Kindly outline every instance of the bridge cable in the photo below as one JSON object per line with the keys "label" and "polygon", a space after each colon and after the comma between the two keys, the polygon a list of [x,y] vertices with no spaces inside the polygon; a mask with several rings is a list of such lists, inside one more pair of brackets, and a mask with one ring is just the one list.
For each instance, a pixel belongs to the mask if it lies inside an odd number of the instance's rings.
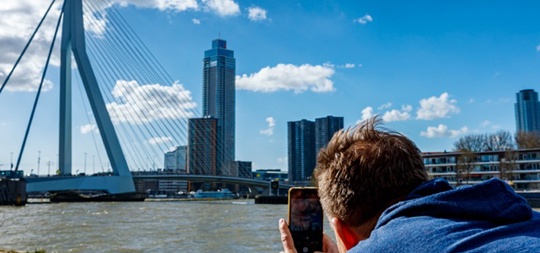
{"label": "bridge cable", "polygon": [[[219,150],[223,149],[222,145],[219,145],[217,146],[218,150]],[[141,41],[140,38],[137,37],[135,40],[135,41],[139,42]],[[160,69],[162,74],[163,74],[163,68],[162,65]],[[155,59],[155,57],[147,57],[145,58]],[[153,65],[159,65],[160,67],[159,62],[156,62],[158,63]],[[142,43],[143,47],[145,47],[144,43]],[[148,51],[144,51],[145,53],[150,50],[146,50]],[[122,31],[126,30],[124,29],[120,30]],[[148,55],[152,56],[154,55],[150,54]],[[180,117],[183,118],[187,118],[185,117]],[[120,17],[122,16],[120,15],[119,15]],[[135,34],[134,31],[133,34]],[[132,29],[131,30],[132,32]],[[170,76],[169,77],[170,79]]]}
{"label": "bridge cable", "polygon": [[[124,62],[126,62],[126,60],[121,59],[117,52],[118,50],[115,51],[111,49],[110,43],[106,43],[108,44],[103,44],[102,48],[109,49],[109,51],[105,55],[109,56],[113,56],[114,58],[118,60],[119,59],[123,61]],[[108,61],[108,56],[107,58],[103,57],[102,51],[103,50],[97,50],[102,56],[100,59],[106,59],[106,63],[110,67],[106,69],[108,70],[112,69],[110,61]],[[112,63],[118,70],[118,67],[116,63],[118,61],[112,61]],[[132,130],[131,132],[135,132],[132,127],[131,124],[128,124]],[[151,132],[145,124],[144,126],[147,130],[147,132]],[[122,69],[126,69],[124,65],[126,64],[122,64]],[[158,154],[160,153],[154,150],[154,154]],[[130,134],[126,134],[127,137],[130,138]],[[139,120],[142,122],[143,121],[139,116]],[[114,83],[114,81],[112,82],[105,82],[108,83]],[[147,158],[151,156],[147,154]],[[94,45],[94,40],[91,40]],[[152,127],[155,131],[155,129],[152,124]],[[120,73],[125,73],[121,71],[120,71]],[[109,74],[109,77],[113,75]],[[145,134],[141,132],[141,134],[143,134],[144,135]],[[110,73],[110,71],[106,72]],[[123,116],[126,117],[126,115]],[[96,48],[98,47],[97,45]]]}
{"label": "bridge cable", "polygon": [[18,158],[16,163],[15,172],[18,170],[23,153],[32,123],[41,92],[43,84],[48,68],[52,52],[54,47],[58,32],[59,28],[63,16],[64,6],[63,4],[61,13],[59,16],[56,27],[52,42],[50,47],[45,65],[40,82],[39,86],[33,106],[29,121],[26,129],[25,134]]}
{"label": "bridge cable", "polygon": [[42,18],[38,24],[38,25],[31,36],[24,48],[21,54],[20,54],[13,67],[7,76],[2,85],[0,88],[0,95],[10,78],[14,71],[18,65],[18,64],[24,55],[29,46],[33,40],[34,37],[41,26],[43,22],[47,16],[50,10],[54,4],[56,0],[53,0],[51,4],[49,6],[47,10]]}
{"label": "bridge cable", "polygon": [[[124,29],[118,29],[121,31],[128,37],[128,41],[135,41],[139,48],[141,48],[144,50],[137,50],[137,55],[147,60],[149,59],[153,65],[159,68],[153,68],[153,72],[159,72],[161,75],[161,82],[163,82],[163,76],[167,76],[165,83],[174,83],[171,78],[163,68],[157,61],[151,61],[155,60],[155,56],[150,52],[146,46],[127,23],[119,13],[117,9],[113,6],[112,8],[115,12],[116,15],[112,15],[113,18],[117,16],[120,23]],[[173,119],[178,119],[180,125],[186,127],[180,128],[181,133],[180,136],[187,136],[187,127],[188,123],[187,120],[181,120],[186,119],[190,116],[185,113],[181,115],[174,115]],[[191,101],[191,97],[182,96],[183,100]],[[183,139],[187,144],[187,138]],[[193,111],[197,112],[196,106]],[[126,35],[126,29],[128,32]],[[135,62],[141,62],[140,60]],[[186,89],[188,92],[190,91]],[[184,95],[183,93],[180,95]]]}
{"label": "bridge cable", "polygon": [[[123,124],[119,124],[120,129],[117,129],[116,133],[124,133],[125,136],[128,136],[129,140],[128,141],[124,140],[126,139],[120,138],[124,144],[127,148],[133,148],[134,143],[129,136],[128,132]],[[97,64],[98,68],[107,76],[111,76],[110,72],[112,68],[111,63],[108,61],[104,61],[105,64]],[[93,59],[102,58],[106,59],[108,58],[104,58],[100,53],[100,56],[96,56],[93,51],[89,51]],[[104,76],[100,76],[101,83],[109,83],[109,81],[108,80],[104,80]],[[127,117],[124,111],[120,111],[123,117]],[[133,131],[134,131],[132,126],[128,125],[132,130]],[[109,98],[111,96],[108,92],[107,94]],[[139,155],[134,157],[141,157],[140,153]],[[89,42],[94,43],[91,39]],[[131,152],[130,156],[133,157],[133,155]],[[107,67],[105,71],[104,67]],[[118,130],[122,130],[121,132]],[[111,100],[110,98],[108,99]],[[137,150],[139,149],[134,149]]]}
{"label": "bridge cable", "polygon": [[[132,67],[130,68],[126,68],[126,65],[122,65],[124,70],[129,69],[138,69],[137,73],[147,72],[145,68],[144,68],[139,64],[133,64],[134,61],[136,63],[145,62],[144,59],[133,60],[129,61],[131,59],[127,59],[127,63],[128,61]],[[165,131],[159,124],[159,128],[160,128],[162,133],[168,132],[168,133],[174,137],[176,137],[176,135],[171,133],[172,132],[168,126],[166,124],[167,131]],[[128,46],[131,50],[131,53],[123,53],[121,54],[122,56],[127,55],[134,55],[134,48],[128,45]],[[116,41],[120,41],[119,43],[125,46],[122,48],[126,48],[125,44],[121,42],[124,41],[131,41],[128,39],[116,39],[117,37],[115,36]],[[127,52],[124,50],[118,50],[118,47],[113,43],[109,43],[115,46],[113,47],[116,48],[116,52],[120,51]],[[144,99],[139,96],[137,96],[139,100],[143,100]],[[159,132],[154,128],[153,128],[155,133]],[[117,31],[123,29],[111,29]],[[120,57],[115,56],[116,60]],[[163,103],[160,102],[160,105],[163,106]],[[148,78],[142,78],[146,80]],[[163,154],[158,154],[158,156],[159,156]],[[114,22],[111,23],[114,24]],[[164,100],[159,100],[162,101]]]}
{"label": "bridge cable", "polygon": [[[111,82],[106,81],[105,84],[110,83],[114,83],[111,72],[113,68],[111,64],[116,66],[117,65],[115,61],[109,61],[110,57],[106,57],[101,51],[102,50],[95,50],[95,51],[101,55],[98,57],[93,54],[94,50],[91,50],[94,59],[95,59],[99,58],[107,60],[104,62],[108,65],[107,70],[105,72],[101,66],[103,64],[98,64],[98,65],[103,73],[110,78]],[[132,141],[128,131],[126,131],[124,125],[120,124],[123,130],[125,136],[130,139],[127,143],[131,143],[130,147],[132,147],[134,142]],[[96,44],[96,43],[92,38],[94,37],[89,36],[91,39],[88,41],[92,43],[92,45]],[[123,110],[119,112],[124,116],[122,117],[128,118],[125,114]],[[106,92],[107,96],[108,94],[109,99],[114,101],[114,99],[110,99],[110,93]],[[127,125],[133,130],[130,132],[134,132],[131,124]],[[103,47],[95,46],[95,48],[99,48],[103,49]],[[137,155],[138,158],[142,157],[141,155]],[[151,156],[147,153],[147,158]],[[111,56],[111,54],[107,54],[105,55]],[[126,142],[124,138],[124,142],[126,145]],[[118,59],[118,56],[114,58]],[[157,154],[157,151],[153,153]],[[96,20],[92,18],[94,21]],[[140,149],[136,149],[134,150],[138,150]],[[133,156],[132,154],[129,155]]]}
{"label": "bridge cable", "polygon": [[[142,55],[140,51],[137,49],[135,54],[133,48],[130,47],[132,52],[133,53],[127,54],[132,56],[135,55],[137,56],[138,60],[133,60],[131,61],[131,65],[133,65],[133,62],[138,63],[140,64],[135,64],[137,68],[137,69],[141,70],[140,62],[147,62],[143,60],[140,60],[139,55]],[[127,29],[116,29],[123,32],[126,37],[130,37],[124,33],[126,32],[124,31]],[[143,67],[142,72],[147,72],[145,67],[144,69]],[[128,38],[127,40],[121,40],[124,41],[133,41]],[[117,15],[113,15],[116,13],[113,13],[112,18],[116,17]],[[140,41],[140,40],[137,36],[137,40],[134,40],[138,42]],[[116,11],[116,10],[113,5],[111,8]],[[162,65],[160,70],[163,71]],[[187,118],[184,116],[182,117],[178,117],[181,118]],[[122,18],[121,15],[118,15],[121,19]],[[219,149],[222,147],[218,146],[218,150]],[[100,9],[106,9],[107,7],[103,8]],[[170,129],[169,128],[169,133],[171,133]],[[120,22],[121,25],[124,23]],[[175,137],[177,136],[173,135],[171,135]],[[145,53],[147,52],[143,50]],[[181,128],[181,130],[183,129],[185,128]],[[128,28],[130,28],[129,25]],[[133,31],[132,28],[131,31]],[[143,44],[142,44],[143,46],[145,45]],[[155,59],[155,57],[152,58]],[[140,96],[139,99],[141,99]],[[118,37],[113,37],[116,38]],[[165,82],[168,83],[170,82]],[[180,124],[183,125],[185,124]],[[163,133],[163,128],[162,131]],[[185,122],[184,120],[183,122]],[[174,127],[173,129],[175,129]],[[162,73],[163,75],[163,72]],[[169,77],[170,79],[170,76]]]}
{"label": "bridge cable", "polygon": [[[132,53],[128,53],[127,55],[131,56],[135,55],[136,59],[131,60],[135,63],[135,67],[139,70],[138,73],[144,72],[145,76],[151,76],[152,82],[163,83],[169,85],[174,82],[168,80],[164,81],[163,78],[159,78],[156,74],[156,71],[151,69],[147,67],[141,66],[141,63],[148,63],[147,58],[144,57],[139,49],[136,45],[131,46],[127,45]],[[185,132],[182,131],[184,129],[180,128],[180,129],[182,133],[175,131],[176,127],[169,125],[165,124],[166,132],[170,134],[176,139],[177,136],[185,136]],[[125,45],[122,41],[132,42],[132,41],[126,33],[125,30],[126,30],[121,21],[118,22],[124,27],[116,30],[122,31],[124,36],[127,38],[119,42]],[[185,115],[178,117],[178,115],[174,115],[171,111],[166,111],[166,116],[172,119],[177,118],[185,118]],[[163,98],[158,97],[158,102],[160,106],[166,107],[165,100],[164,102]],[[111,14],[112,19],[121,20],[117,18],[114,12],[112,16]],[[165,131],[160,126],[163,134]],[[144,99],[143,97],[138,99]],[[175,141],[182,142],[177,140]],[[152,97],[156,98],[155,96]]]}
{"label": "bridge cable", "polygon": [[[89,114],[87,113],[88,111],[86,104],[84,101],[83,91],[82,90],[81,85],[79,82],[79,78],[76,78],[78,90],[81,97],[81,99],[84,109],[89,125],[91,122]],[[98,149],[98,145],[96,139],[93,129],[91,129],[90,132],[91,133],[95,149],[98,156],[98,159],[102,169],[103,169],[103,162],[101,158],[101,155]]]}
{"label": "bridge cable", "polygon": [[[217,145],[217,148],[221,150],[222,148],[223,150],[222,146],[223,145]],[[138,37],[135,41],[139,42],[140,40]],[[120,29],[120,31],[123,31],[127,29],[125,29]],[[152,57],[146,57],[151,59],[152,59]],[[154,64],[157,65],[160,63],[158,61],[158,64]],[[144,46],[144,43],[141,44]],[[156,58],[154,57],[153,57],[154,60]],[[159,69],[161,70],[164,68]],[[119,15],[120,17],[122,16],[120,15]],[[140,61],[135,61],[138,62]],[[184,116],[183,118],[185,118]],[[139,52],[140,54],[140,51]]]}

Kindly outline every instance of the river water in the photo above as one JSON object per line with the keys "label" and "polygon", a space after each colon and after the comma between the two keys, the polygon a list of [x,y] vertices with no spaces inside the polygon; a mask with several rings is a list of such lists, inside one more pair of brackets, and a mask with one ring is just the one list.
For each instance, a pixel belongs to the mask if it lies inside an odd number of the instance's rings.
{"label": "river water", "polygon": [[[12,207],[0,206],[0,250],[33,251],[37,249],[45,249],[47,253],[56,252],[198,252],[204,253],[229,252],[278,252],[282,250],[279,233],[277,228],[278,220],[287,216],[287,205],[267,205],[253,204],[253,201],[170,201],[148,202],[107,202],[85,203],[51,203],[29,204],[23,207]],[[327,222],[325,220],[325,232],[332,235]]]}
{"label": "river water", "polygon": [[23,207],[0,207],[0,249],[31,251],[38,249],[44,249],[48,252],[218,252],[278,252],[282,250],[279,233],[277,227],[279,218],[287,217],[287,205],[261,205],[250,202],[232,201],[188,201],[146,202],[51,203],[37,204],[28,204]]}

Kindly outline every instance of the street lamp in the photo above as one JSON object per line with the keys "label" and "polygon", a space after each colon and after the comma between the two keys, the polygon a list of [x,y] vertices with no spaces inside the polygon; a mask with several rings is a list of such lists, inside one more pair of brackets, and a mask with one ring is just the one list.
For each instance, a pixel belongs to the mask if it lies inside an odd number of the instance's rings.
{"label": "street lamp", "polygon": [[38,151],[38,162],[37,171],[37,175],[39,175],[40,163],[40,157],[41,151]]}

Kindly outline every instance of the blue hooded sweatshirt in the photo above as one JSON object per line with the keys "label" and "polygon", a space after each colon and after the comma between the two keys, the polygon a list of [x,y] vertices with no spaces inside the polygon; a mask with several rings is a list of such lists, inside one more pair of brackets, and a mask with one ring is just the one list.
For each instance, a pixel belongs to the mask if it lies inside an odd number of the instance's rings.
{"label": "blue hooded sweatshirt", "polygon": [[504,182],[497,179],[492,179],[473,186],[454,189],[445,180],[435,179],[426,182],[415,189],[405,200],[395,204],[383,212],[369,238],[360,242],[348,252],[498,252],[540,252],[540,213],[533,211],[524,198],[514,193],[513,189]]}

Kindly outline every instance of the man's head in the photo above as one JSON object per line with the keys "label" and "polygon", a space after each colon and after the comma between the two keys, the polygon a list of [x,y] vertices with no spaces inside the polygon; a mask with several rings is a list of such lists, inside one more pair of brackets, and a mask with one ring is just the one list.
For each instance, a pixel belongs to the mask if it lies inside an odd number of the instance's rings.
{"label": "man's head", "polygon": [[[369,237],[369,233],[373,228],[377,219],[386,208],[404,198],[416,187],[428,179],[419,150],[413,142],[399,133],[380,127],[380,120],[376,117],[367,120],[356,126],[347,130],[342,130],[336,133],[328,144],[326,148],[320,151],[316,168],[314,173],[323,208],[329,217],[336,218],[353,229],[361,227],[367,234],[363,237]],[[366,231],[366,224],[369,224]]]}

